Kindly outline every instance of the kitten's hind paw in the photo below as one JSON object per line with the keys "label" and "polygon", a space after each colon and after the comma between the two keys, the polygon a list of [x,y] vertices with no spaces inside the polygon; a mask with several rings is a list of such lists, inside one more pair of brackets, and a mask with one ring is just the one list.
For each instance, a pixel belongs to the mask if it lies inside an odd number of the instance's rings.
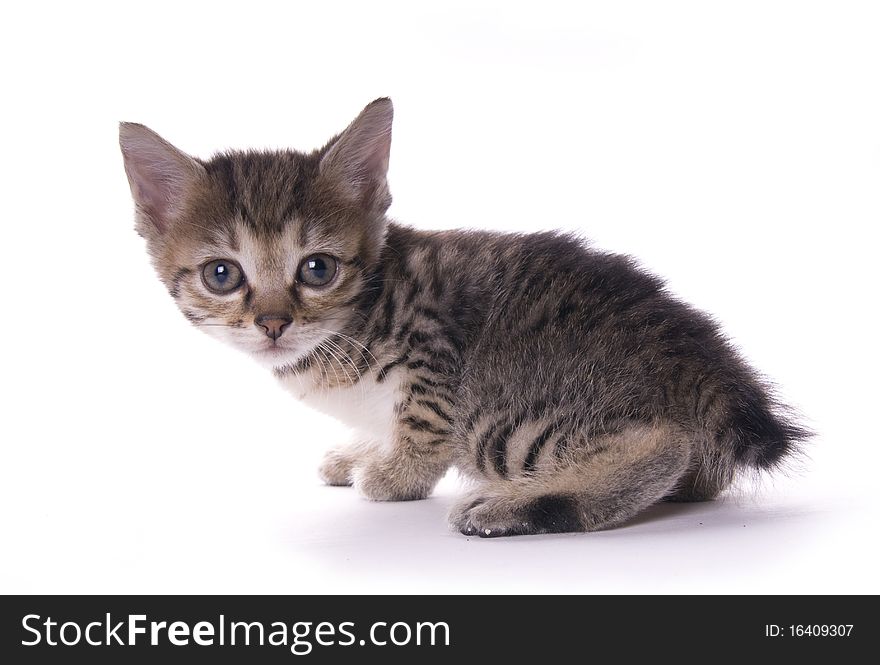
{"label": "kitten's hind paw", "polygon": [[454,507],[449,518],[450,526],[469,536],[474,535],[484,538],[526,534],[532,533],[527,520],[518,519],[511,511],[499,510],[497,506],[486,508],[485,503],[492,503],[492,499],[485,497],[467,499]]}
{"label": "kitten's hind paw", "polygon": [[465,535],[475,535],[483,538],[578,531],[584,530],[576,502],[567,497],[550,495],[524,500],[478,494],[469,496],[454,507],[449,516],[450,526],[458,530]]}

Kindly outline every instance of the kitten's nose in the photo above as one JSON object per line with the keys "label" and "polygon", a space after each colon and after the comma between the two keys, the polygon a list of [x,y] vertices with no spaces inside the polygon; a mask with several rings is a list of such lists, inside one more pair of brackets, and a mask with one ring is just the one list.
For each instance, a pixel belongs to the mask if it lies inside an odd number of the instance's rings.
{"label": "kitten's nose", "polygon": [[273,340],[277,340],[283,333],[286,328],[292,323],[292,319],[283,315],[273,314],[266,314],[255,317],[255,325],[264,330],[265,334]]}

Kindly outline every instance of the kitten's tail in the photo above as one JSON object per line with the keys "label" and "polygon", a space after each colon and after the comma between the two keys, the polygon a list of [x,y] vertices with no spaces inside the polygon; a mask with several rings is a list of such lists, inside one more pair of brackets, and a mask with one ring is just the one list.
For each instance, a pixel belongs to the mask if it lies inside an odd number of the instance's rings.
{"label": "kitten's tail", "polygon": [[702,420],[710,435],[723,454],[732,460],[736,466],[768,470],[776,468],[786,459],[797,453],[802,443],[814,434],[800,423],[798,416],[774,397],[771,389],[756,380],[739,381],[727,386],[709,400],[714,407],[704,411]]}

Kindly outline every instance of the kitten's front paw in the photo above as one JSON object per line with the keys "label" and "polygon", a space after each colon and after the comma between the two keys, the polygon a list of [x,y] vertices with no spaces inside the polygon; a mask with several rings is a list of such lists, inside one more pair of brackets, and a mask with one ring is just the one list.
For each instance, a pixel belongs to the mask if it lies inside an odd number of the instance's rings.
{"label": "kitten's front paw", "polygon": [[375,457],[378,444],[368,441],[359,441],[332,449],[326,453],[318,471],[320,477],[326,484],[334,486],[350,486],[353,482],[353,471],[355,467],[366,464],[371,458]]}
{"label": "kitten's front paw", "polygon": [[400,466],[396,466],[384,460],[371,460],[365,464],[356,466],[352,473],[353,483],[356,489],[366,498],[376,501],[404,501],[425,499],[433,488],[424,482],[408,473],[406,469]]}
{"label": "kitten's front paw", "polygon": [[336,449],[328,452],[324,457],[318,469],[318,474],[322,481],[328,485],[335,486],[349,486],[353,483],[351,477],[354,460],[341,450]]}

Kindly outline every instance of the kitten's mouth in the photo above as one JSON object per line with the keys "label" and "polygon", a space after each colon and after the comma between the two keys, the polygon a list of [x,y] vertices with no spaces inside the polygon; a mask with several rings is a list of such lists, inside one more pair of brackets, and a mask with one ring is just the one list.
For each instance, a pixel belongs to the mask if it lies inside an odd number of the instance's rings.
{"label": "kitten's mouth", "polygon": [[293,352],[295,350],[285,346],[275,345],[270,345],[265,347],[264,347],[257,350],[256,353],[264,355],[275,356],[287,353]]}
{"label": "kitten's mouth", "polygon": [[255,361],[273,366],[277,366],[295,362],[311,352],[316,346],[320,346],[320,339],[291,335],[278,340],[272,340],[265,338],[258,340],[250,340],[249,348],[244,349]]}
{"label": "kitten's mouth", "polygon": [[247,350],[251,358],[258,363],[269,367],[274,368],[294,362],[301,355],[301,351],[294,347],[283,345],[264,345],[260,344],[255,348],[251,348]]}

